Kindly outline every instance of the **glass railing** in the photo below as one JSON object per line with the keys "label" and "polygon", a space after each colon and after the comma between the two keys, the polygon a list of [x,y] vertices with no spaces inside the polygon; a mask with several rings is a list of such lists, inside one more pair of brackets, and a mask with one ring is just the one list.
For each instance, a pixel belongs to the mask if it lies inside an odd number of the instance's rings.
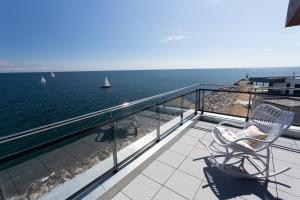
{"label": "glass railing", "polygon": [[295,113],[295,117],[293,125],[298,126],[300,125],[300,88],[287,88],[254,86],[250,85],[246,86],[224,86],[220,87],[220,89],[218,85],[203,85],[199,91],[200,93],[199,102],[199,109],[202,113],[206,112],[226,115],[245,118],[246,121],[251,113],[251,109],[262,103],[266,104],[270,104],[285,110],[291,111]]}
{"label": "glass railing", "polygon": [[78,191],[85,190],[89,185],[103,176],[108,174],[112,174],[138,156],[147,148],[159,141],[163,135],[181,125],[184,121],[196,113],[195,107],[188,107],[196,104],[196,99],[188,98],[189,106],[186,105],[187,97],[195,93],[200,89],[200,85],[198,84],[136,101],[127,103],[107,109],[29,130],[0,138],[0,177],[1,199],[37,199],[43,197],[50,199],[63,199],[76,196]]}

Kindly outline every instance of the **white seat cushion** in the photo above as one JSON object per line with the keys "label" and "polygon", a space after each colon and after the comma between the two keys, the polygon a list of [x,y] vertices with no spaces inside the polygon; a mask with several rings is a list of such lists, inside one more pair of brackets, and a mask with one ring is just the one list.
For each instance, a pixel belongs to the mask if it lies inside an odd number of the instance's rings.
{"label": "white seat cushion", "polygon": [[[237,133],[236,133],[225,127],[221,126],[219,126],[215,127],[213,131],[218,133],[222,140],[225,140],[229,142],[233,142],[238,139],[244,137],[249,137],[262,140],[266,138],[267,136],[268,135],[264,133],[259,130],[256,126],[252,125],[247,128]],[[237,144],[248,149],[253,150],[257,147],[258,142],[250,140],[244,140],[237,142]]]}
{"label": "white seat cushion", "polygon": [[[243,130],[238,133],[241,137],[248,137],[258,139],[260,140],[264,140],[268,135],[260,131],[255,125],[252,125]],[[246,142],[250,145],[255,144],[258,142],[249,140]]]}

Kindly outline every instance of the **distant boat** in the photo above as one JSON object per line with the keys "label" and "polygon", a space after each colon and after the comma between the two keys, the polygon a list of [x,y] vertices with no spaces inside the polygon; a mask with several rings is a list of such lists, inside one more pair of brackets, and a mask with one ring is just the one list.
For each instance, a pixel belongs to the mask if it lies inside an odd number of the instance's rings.
{"label": "distant boat", "polygon": [[46,84],[46,80],[42,75],[41,77],[41,82],[42,84]]}
{"label": "distant boat", "polygon": [[111,86],[106,76],[104,83],[105,84],[101,87],[104,88],[110,88]]}
{"label": "distant boat", "polygon": [[55,78],[55,76],[54,72],[51,72],[51,77],[54,78]]}

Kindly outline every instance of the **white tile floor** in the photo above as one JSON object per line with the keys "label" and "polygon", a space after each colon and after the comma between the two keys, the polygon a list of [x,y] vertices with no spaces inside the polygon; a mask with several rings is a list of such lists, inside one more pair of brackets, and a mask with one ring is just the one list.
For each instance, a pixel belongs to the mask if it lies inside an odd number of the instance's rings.
{"label": "white tile floor", "polygon": [[275,169],[285,167],[290,164],[292,169],[284,174],[277,176],[269,182],[261,182],[254,180],[239,179],[224,173],[213,167],[203,159],[192,161],[196,158],[208,156],[208,152],[198,142],[199,137],[203,142],[208,144],[210,139],[209,130],[214,125],[206,122],[200,122],[192,128],[172,146],[161,155],[115,196],[112,200],[185,200],[216,199],[300,199],[300,153],[290,152],[298,149],[297,142],[293,140],[284,138],[280,138],[277,144],[289,148],[295,149],[285,150],[273,147]]}

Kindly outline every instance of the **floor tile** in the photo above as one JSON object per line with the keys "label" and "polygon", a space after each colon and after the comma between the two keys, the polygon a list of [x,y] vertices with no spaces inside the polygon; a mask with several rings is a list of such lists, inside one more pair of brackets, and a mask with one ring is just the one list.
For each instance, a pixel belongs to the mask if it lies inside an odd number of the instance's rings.
{"label": "floor tile", "polygon": [[272,148],[272,154],[273,152],[274,159],[283,160],[281,161],[286,161],[288,163],[293,163],[297,165],[300,165],[300,153],[298,153],[282,149],[278,148]]}
{"label": "floor tile", "polygon": [[193,128],[192,128],[186,132],[186,135],[188,135],[196,138],[199,139],[203,137],[207,134],[207,131],[197,129]]}
{"label": "floor tile", "polygon": [[18,165],[16,165],[12,167],[7,170],[15,185],[20,194],[26,193],[28,189],[31,188],[31,184],[39,182],[42,179],[49,176],[51,173],[38,159],[34,158]]}
{"label": "floor tile", "polygon": [[207,184],[206,182],[202,182],[202,183],[197,192],[195,196],[194,200],[215,200],[219,199],[215,193],[213,191]]}
{"label": "floor tile", "polygon": [[179,141],[188,145],[194,146],[198,143],[198,139],[194,137],[187,135],[185,135],[181,137],[178,141]]}
{"label": "floor tile", "polygon": [[215,125],[216,127],[216,124],[208,122],[203,121],[199,121],[198,123],[193,126],[198,127],[206,129],[212,129]]}
{"label": "floor tile", "polygon": [[206,160],[205,159],[207,167],[204,167],[203,170],[205,177],[203,182],[204,182],[200,188],[202,187],[203,189],[207,187],[209,187],[216,196],[220,199],[234,199],[235,197],[239,179],[233,176],[223,172],[217,168],[213,166]]}
{"label": "floor tile", "polygon": [[148,177],[156,181],[161,184],[164,184],[170,176],[175,170],[175,169],[169,166],[158,161],[154,161],[151,165],[146,168],[142,173]]}
{"label": "floor tile", "polygon": [[195,177],[196,178],[203,180],[204,177],[203,168],[206,166],[204,161],[203,160],[199,160],[193,161],[191,158],[187,157],[181,164],[178,169],[186,173]]}
{"label": "floor tile", "polygon": [[166,151],[156,159],[158,160],[169,165],[170,166],[176,168],[180,165],[185,158],[186,157],[182,155],[174,152],[172,151],[166,150],[168,151]]}
{"label": "floor tile", "polygon": [[188,157],[193,158],[191,159],[202,158],[204,155],[205,150],[201,148],[197,147],[194,147],[192,151],[189,153]]}
{"label": "floor tile", "polygon": [[96,152],[96,149],[92,146],[88,144],[82,139],[65,146],[63,149],[68,152],[68,153],[72,155],[77,159],[79,159],[82,163],[86,162],[86,160]]}
{"label": "floor tile", "polygon": [[213,140],[211,133],[212,132],[209,132],[200,139],[204,140],[202,139],[206,140],[211,141]]}
{"label": "floor tile", "polygon": [[268,186],[268,182],[263,182],[256,180],[245,179],[241,179],[238,184],[238,187],[236,196],[245,199],[270,199],[276,199],[277,197],[277,192],[275,188],[269,187]]}
{"label": "floor tile", "polygon": [[[14,199],[16,198],[16,194],[18,194],[18,192],[10,177],[9,176],[8,172],[5,170],[1,171],[0,172],[0,183],[2,195],[7,199]],[[0,198],[1,200],[1,196],[0,194]]]}
{"label": "floor tile", "polygon": [[168,188],[179,194],[180,194],[189,199],[193,199],[193,198],[197,191],[202,181],[196,178],[178,170],[171,176],[171,178],[167,181],[168,182],[164,185]]}
{"label": "floor tile", "polygon": [[[288,163],[284,161],[280,160],[278,160],[274,159],[274,163],[275,171],[279,171],[287,167],[291,167],[291,169],[283,173],[284,174],[291,177],[295,178],[300,179],[300,166],[292,163]],[[271,169],[273,169],[273,167],[271,164]]]}
{"label": "floor tile", "polygon": [[160,190],[153,199],[154,200],[185,200],[187,199],[183,197],[176,193],[165,187],[162,187]]}
{"label": "floor tile", "polygon": [[276,181],[283,184],[277,184],[277,189],[282,191],[299,197],[300,200],[300,192],[299,188],[300,184],[300,179],[298,179],[288,176],[280,174],[282,175],[276,175]]}
{"label": "floor tile", "polygon": [[278,195],[278,199],[289,200],[298,200],[300,199],[299,197],[292,194],[290,194],[280,190],[277,190]]}
{"label": "floor tile", "polygon": [[121,192],[120,191],[117,195],[112,198],[112,200],[130,200],[130,198],[129,198],[124,194]]}
{"label": "floor tile", "polygon": [[198,142],[196,146],[197,147],[204,149],[206,149],[206,146],[210,145],[210,144],[212,140],[210,141],[211,140],[201,139],[201,142]]}
{"label": "floor tile", "polygon": [[121,191],[127,196],[133,200],[149,200],[153,198],[158,191],[162,186],[154,181],[141,174],[140,174]]}
{"label": "floor tile", "polygon": [[76,169],[76,165],[77,167],[81,166],[80,162],[77,160],[72,156],[65,151],[61,149],[57,149],[55,150],[50,152],[43,155],[39,157],[40,161],[49,169],[57,174],[57,176],[61,176],[59,174],[61,170],[66,170],[70,172],[71,174]]}
{"label": "floor tile", "polygon": [[186,156],[192,151],[193,147],[193,146],[185,144],[185,143],[179,141],[177,142],[169,148],[169,149],[185,156]]}

